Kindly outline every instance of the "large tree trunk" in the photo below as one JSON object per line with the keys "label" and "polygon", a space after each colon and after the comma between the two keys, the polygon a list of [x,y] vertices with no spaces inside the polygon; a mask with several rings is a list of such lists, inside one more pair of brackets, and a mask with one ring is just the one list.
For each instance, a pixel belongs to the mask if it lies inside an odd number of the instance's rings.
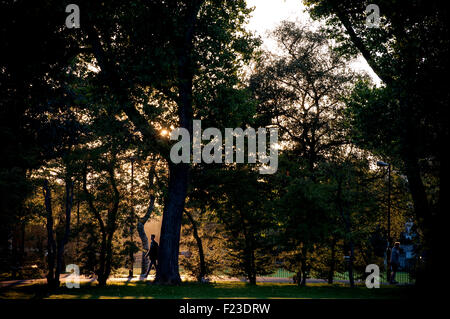
{"label": "large tree trunk", "polygon": [[436,211],[432,212],[421,176],[420,169],[418,162],[413,155],[409,154],[408,158],[405,162],[407,178],[414,205],[414,209],[419,226],[422,231],[423,257],[424,264],[418,270],[416,284],[421,287],[430,291],[434,291],[436,283],[433,278],[434,274],[439,273],[442,269],[442,265],[445,265],[446,261],[444,257],[446,251],[444,234],[446,233],[445,228],[447,224],[442,218],[448,213],[449,209],[448,204],[449,197],[448,190],[448,164],[444,159],[440,158],[439,169],[440,186],[439,193],[438,206]]}
{"label": "large tree trunk", "polygon": [[[154,146],[169,162],[169,181],[168,194],[164,209],[160,241],[159,260],[155,282],[166,284],[177,284],[181,282],[178,270],[178,257],[182,215],[187,191],[189,168],[187,164],[174,165],[170,161],[165,143],[158,139],[158,133],[134,107],[130,101],[127,90],[122,87],[120,77],[116,74],[113,62],[109,61],[103,49],[100,39],[95,28],[88,26],[86,30],[89,40],[92,45],[93,52],[105,77],[109,81],[109,85],[118,92],[120,103],[124,107],[124,111],[128,117],[143,135],[151,140]],[[179,25],[184,29],[179,30],[179,35],[176,41],[175,46],[178,65],[178,72],[177,83],[179,96],[177,101],[179,122],[180,127],[188,129],[192,137],[192,124],[193,118],[192,105],[193,65],[191,56],[193,48],[194,30],[200,8],[205,0],[193,0],[186,3],[185,22]]]}
{"label": "large tree trunk", "polygon": [[[255,257],[251,242],[246,239],[247,244],[246,245],[246,252],[248,255],[248,264],[247,275],[249,282],[250,285],[256,285],[256,272]],[[244,237],[248,238],[246,233]]]}
{"label": "large tree trunk", "polygon": [[294,274],[293,282],[299,286],[300,288],[300,284],[302,280],[302,274],[301,269],[299,270],[297,270],[295,276]]}
{"label": "large tree trunk", "polygon": [[249,284],[252,285],[256,285],[256,275],[253,273],[249,275]]}
{"label": "large tree trunk", "polygon": [[436,236],[431,213],[427,197],[426,190],[421,177],[420,168],[417,155],[413,145],[415,145],[412,138],[407,140],[407,141],[403,154],[403,158],[405,165],[409,188],[413,201],[414,209],[419,228],[422,230],[422,236],[421,240],[423,245],[424,257],[424,267],[419,267],[419,271],[417,275],[417,285],[421,286],[428,285],[433,281],[430,277],[433,273],[433,257],[432,255],[436,247],[435,247],[433,238]]}
{"label": "large tree trunk", "polygon": [[[189,164],[175,164],[171,163],[169,158],[169,180],[168,195],[163,214],[157,272],[155,282],[163,284],[179,284],[181,280],[179,273],[178,261],[180,234],[181,230],[181,221],[187,192],[189,172]],[[187,129],[192,139],[193,112],[192,108],[193,76],[193,66],[192,57],[194,30],[199,10],[204,0],[194,0],[186,7],[185,24],[185,29],[177,43],[178,75],[178,84],[179,98],[177,103],[178,109],[178,114],[180,127]]]}
{"label": "large tree trunk", "polygon": [[328,284],[332,284],[333,282],[334,274],[335,270],[336,258],[336,238],[333,236],[331,244],[331,255],[330,266],[328,274]]}
{"label": "large tree trunk", "polygon": [[300,281],[299,279],[299,286],[304,287],[306,286],[307,270],[307,250],[305,245],[304,244],[302,248],[301,259],[301,270],[302,276]]}
{"label": "large tree trunk", "polygon": [[158,261],[157,272],[155,282],[163,284],[177,284],[181,283],[181,279],[179,273],[178,261],[180,234],[181,228],[181,222],[187,191],[189,168],[187,164],[181,164],[175,165],[169,162],[169,184],[168,197],[165,204],[161,230],[160,245],[158,253]]}

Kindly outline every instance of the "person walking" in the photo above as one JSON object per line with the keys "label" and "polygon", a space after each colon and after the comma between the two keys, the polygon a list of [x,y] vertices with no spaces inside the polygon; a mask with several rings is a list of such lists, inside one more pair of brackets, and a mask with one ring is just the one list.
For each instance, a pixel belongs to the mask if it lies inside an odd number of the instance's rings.
{"label": "person walking", "polygon": [[394,246],[392,249],[390,263],[392,271],[390,278],[390,283],[392,284],[396,284],[399,282],[395,281],[395,276],[398,270],[400,263],[400,244],[399,242],[395,242]]}
{"label": "person walking", "polygon": [[158,244],[155,240],[155,236],[153,233],[151,236],[151,243],[150,248],[146,254],[145,257],[150,259],[150,263],[148,267],[147,271],[145,275],[145,279],[147,277],[151,270],[152,266],[154,266],[156,271],[157,262],[158,256],[158,248],[159,248]]}

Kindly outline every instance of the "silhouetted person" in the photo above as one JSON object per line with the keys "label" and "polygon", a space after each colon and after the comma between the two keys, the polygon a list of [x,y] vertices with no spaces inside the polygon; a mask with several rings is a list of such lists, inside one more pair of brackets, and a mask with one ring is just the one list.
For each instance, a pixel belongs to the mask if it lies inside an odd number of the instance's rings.
{"label": "silhouetted person", "polygon": [[392,248],[390,263],[391,265],[392,273],[390,278],[390,282],[391,284],[395,284],[397,283],[395,280],[395,276],[398,270],[400,263],[400,244],[401,243],[397,242],[393,245],[395,246]]}
{"label": "silhouetted person", "polygon": [[155,268],[156,271],[156,268],[158,256],[158,243],[153,239],[155,239],[155,235],[153,233],[151,236],[151,243],[150,248],[146,254],[145,257],[149,257],[150,261],[145,277],[147,277],[153,265]]}

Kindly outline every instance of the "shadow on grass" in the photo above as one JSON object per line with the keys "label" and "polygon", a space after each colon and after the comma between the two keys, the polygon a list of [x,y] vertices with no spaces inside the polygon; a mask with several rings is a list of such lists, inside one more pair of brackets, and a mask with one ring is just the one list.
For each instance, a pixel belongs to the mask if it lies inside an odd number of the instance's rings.
{"label": "shadow on grass", "polygon": [[91,283],[82,284],[80,288],[68,288],[63,286],[53,291],[49,291],[46,285],[38,284],[5,288],[0,288],[0,298],[13,299],[130,299],[150,299],[154,298],[163,299],[199,298],[204,299],[233,298],[253,298],[262,299],[275,298],[342,299],[356,298],[363,299],[405,299],[409,297],[412,291],[411,287],[384,286],[378,289],[368,289],[364,286],[359,286],[355,288],[350,288],[341,284],[330,285],[326,284],[311,284],[306,287],[299,287],[293,284],[281,283],[260,283],[255,286],[240,282],[229,282],[207,283],[186,282],[176,286],[159,285],[148,282],[111,282],[105,288]]}

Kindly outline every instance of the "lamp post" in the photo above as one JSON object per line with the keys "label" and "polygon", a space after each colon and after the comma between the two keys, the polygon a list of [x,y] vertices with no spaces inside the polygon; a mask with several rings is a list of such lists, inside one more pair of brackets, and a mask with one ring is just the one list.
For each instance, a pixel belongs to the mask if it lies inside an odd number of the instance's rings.
{"label": "lamp post", "polygon": [[382,167],[387,167],[388,169],[388,215],[387,236],[387,248],[386,252],[387,272],[387,280],[390,281],[390,255],[391,251],[390,248],[391,242],[390,229],[391,223],[390,219],[391,201],[391,165],[392,164],[381,161],[377,161],[377,166]]}

